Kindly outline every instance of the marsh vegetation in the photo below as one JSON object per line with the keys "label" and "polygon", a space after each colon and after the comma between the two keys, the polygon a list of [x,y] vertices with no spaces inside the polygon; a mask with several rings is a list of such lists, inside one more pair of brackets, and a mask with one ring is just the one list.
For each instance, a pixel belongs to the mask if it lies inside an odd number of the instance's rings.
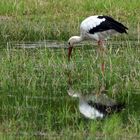
{"label": "marsh vegetation", "polygon": [[[32,137],[36,138],[41,137],[45,137],[49,139],[68,139],[72,138],[79,139],[90,139],[97,138],[114,139],[125,138],[130,139],[134,138],[138,139],[140,136],[140,77],[140,20],[139,16],[140,8],[140,2],[136,0],[120,0],[116,1],[110,0],[102,0],[98,1],[92,0],[42,0],[37,1],[31,0],[20,0],[20,2],[13,0],[1,0],[0,3],[0,85],[0,138],[10,138],[18,137],[27,138]],[[96,60],[96,51],[97,45],[86,42],[79,45],[74,51],[71,63],[73,67],[71,70],[72,84],[73,88],[82,91],[84,95],[98,88],[103,80],[105,81],[108,91],[108,95],[118,101],[125,102],[126,108],[119,114],[115,114],[108,118],[102,121],[96,121],[86,120],[82,117],[77,108],[77,100],[70,98],[67,93],[68,85],[67,83],[69,70],[68,67],[67,55],[66,42],[70,36],[79,34],[79,24],[88,15],[105,14],[110,15],[126,24],[129,28],[129,34],[112,38],[108,43],[108,55],[106,58],[106,68],[104,80],[102,76],[100,69],[99,60]],[[35,48],[17,47],[17,44],[21,44],[27,47],[26,43],[31,44],[36,44]],[[48,47],[51,43],[45,40],[51,40],[52,46],[56,46],[55,40],[60,41],[58,48]],[[41,46],[37,42],[44,42]]]}

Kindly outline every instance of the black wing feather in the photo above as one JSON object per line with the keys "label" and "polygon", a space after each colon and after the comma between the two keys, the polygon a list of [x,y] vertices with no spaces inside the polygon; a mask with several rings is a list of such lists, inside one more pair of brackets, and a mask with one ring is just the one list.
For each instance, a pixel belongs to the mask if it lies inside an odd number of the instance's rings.
{"label": "black wing feather", "polygon": [[124,103],[119,103],[111,106],[107,106],[100,103],[94,103],[94,102],[90,100],[89,102],[88,100],[88,104],[99,111],[100,112],[106,115],[109,114],[113,113],[114,112],[120,112],[124,107]]}
{"label": "black wing feather", "polygon": [[93,34],[97,32],[101,32],[113,29],[120,33],[127,33],[128,28],[121,23],[108,16],[98,16],[99,19],[105,18],[105,21],[104,21],[99,25],[89,30],[89,33]]}

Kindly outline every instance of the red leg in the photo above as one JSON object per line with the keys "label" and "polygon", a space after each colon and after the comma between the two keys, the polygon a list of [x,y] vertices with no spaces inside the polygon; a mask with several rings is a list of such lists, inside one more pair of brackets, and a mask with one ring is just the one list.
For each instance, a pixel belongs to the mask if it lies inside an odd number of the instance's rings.
{"label": "red leg", "polygon": [[99,40],[98,43],[99,46],[102,46],[103,45],[103,41],[101,40]]}
{"label": "red leg", "polygon": [[[99,47],[100,57],[102,57],[103,60],[105,48],[104,47],[104,41],[100,40],[99,39],[98,44],[100,48]],[[103,75],[104,75],[105,69],[105,65],[104,60],[101,61],[103,61],[101,65],[101,70]]]}
{"label": "red leg", "polygon": [[105,46],[104,45],[105,41],[104,40],[100,40],[99,39],[98,44],[100,47],[100,49],[104,51],[105,50]]}
{"label": "red leg", "polygon": [[73,47],[69,47],[68,50],[68,61],[70,61],[71,54]]}

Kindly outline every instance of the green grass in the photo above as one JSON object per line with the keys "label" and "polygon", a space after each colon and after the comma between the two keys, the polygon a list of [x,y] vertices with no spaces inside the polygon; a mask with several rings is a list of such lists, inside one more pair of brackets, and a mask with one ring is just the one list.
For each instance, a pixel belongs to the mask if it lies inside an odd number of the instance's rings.
{"label": "green grass", "polygon": [[[0,3],[0,49],[0,106],[0,139],[15,139],[15,137],[23,139],[27,139],[29,138],[36,139],[44,137],[50,139],[91,139],[96,138],[107,139],[139,139],[140,135],[140,120],[139,116],[140,112],[139,107],[140,95],[139,97],[140,79],[140,71],[139,67],[140,57],[140,47],[138,43],[139,39],[139,7],[140,3],[136,0],[133,1],[129,0],[120,0],[116,1],[110,0],[99,0],[101,1],[89,0],[86,1],[82,0],[55,0],[45,1],[22,0],[19,2],[12,0],[7,1],[1,0]],[[105,59],[106,61],[106,67],[105,76],[104,80],[100,71],[100,60],[95,61],[96,55],[96,49],[90,45],[86,45],[80,48],[75,48],[71,64],[71,70],[67,67],[69,67],[67,59],[67,49],[51,49],[47,48],[25,49],[17,49],[15,46],[13,41],[19,42],[28,41],[49,40],[47,39],[58,40],[67,40],[70,36],[79,34],[79,24],[87,15],[104,14],[110,15],[126,24],[130,28],[129,35],[114,38],[109,44],[108,55]],[[72,85],[74,89],[83,91],[83,93],[88,93],[99,88],[100,84],[104,81],[107,86],[109,96],[119,101],[126,103],[126,108],[119,114],[115,114],[108,118],[102,121],[85,120],[79,112],[77,105],[77,100],[69,97],[67,94],[68,84],[68,75],[71,71]],[[117,44],[114,44],[116,40]]]}
{"label": "green grass", "polygon": [[130,31],[137,33],[139,32],[138,26],[140,21],[139,14],[140,10],[139,9],[139,2],[136,0],[130,1],[132,0],[120,0],[116,1],[112,0],[102,0],[98,1],[92,0],[87,0],[86,2],[83,0],[60,0],[62,1],[54,0],[55,1],[50,0],[46,1],[42,0],[38,1],[32,0],[22,0],[18,1],[12,0],[7,1],[1,0],[0,3],[0,39],[2,42],[7,41],[29,41],[54,39],[59,40],[66,40],[72,35],[79,34],[79,25],[82,20],[86,17],[91,15],[102,14],[109,15],[120,21],[129,27]]}
{"label": "green grass", "polygon": [[[65,138],[66,134],[70,137],[89,137],[89,139],[96,136],[99,137],[116,137],[124,137],[139,136],[140,125],[139,116],[139,104],[140,96],[139,98],[140,76],[140,72],[138,64],[140,59],[139,52],[139,48],[134,48],[131,44],[119,48],[119,52],[117,53],[118,49],[112,48],[109,51],[109,55],[106,59],[107,66],[105,79],[108,89],[108,94],[115,99],[126,103],[126,109],[121,113],[105,119],[104,121],[92,121],[83,119],[77,108],[77,101],[69,97],[66,91],[68,87],[67,83],[68,77],[66,50],[64,49],[55,50],[51,49],[33,49],[35,50],[17,49],[12,48],[2,51],[2,61],[0,62],[1,70],[0,68],[1,94],[1,116],[0,114],[1,122],[0,131],[4,134],[15,136],[17,135],[24,136],[27,132],[29,136],[38,135],[45,132],[45,137],[61,137]],[[72,78],[73,88],[87,92],[97,89],[102,81],[98,60],[94,62],[96,55],[95,49],[83,47],[83,49],[79,48],[75,49],[74,55],[72,63],[74,66],[71,73]],[[112,70],[110,70],[110,64],[112,64]],[[135,53],[135,56],[131,55]]]}

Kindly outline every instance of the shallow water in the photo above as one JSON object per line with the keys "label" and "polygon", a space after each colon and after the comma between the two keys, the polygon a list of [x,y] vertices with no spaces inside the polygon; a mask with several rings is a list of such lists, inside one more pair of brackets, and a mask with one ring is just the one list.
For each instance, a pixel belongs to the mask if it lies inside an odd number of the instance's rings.
{"label": "shallow water", "polygon": [[[0,118],[5,121],[6,120],[11,120],[11,123],[14,119],[16,126],[18,123],[21,125],[21,129],[17,130],[17,135],[34,135],[43,136],[48,134],[46,130],[50,127],[52,131],[55,130],[55,131],[60,130],[66,126],[68,129],[70,125],[74,129],[78,129],[75,126],[78,122],[76,118],[82,118],[82,116],[78,114],[74,110],[78,107],[74,105],[75,101],[67,95],[66,91],[67,87],[67,83],[63,83],[65,79],[60,80],[61,74],[65,75],[61,64],[67,58],[60,56],[59,61],[55,61],[58,59],[55,55],[56,52],[60,52],[63,48],[67,48],[67,42],[52,41],[46,40],[47,41],[29,42],[7,42],[5,49],[11,48],[8,51],[13,48],[19,50],[10,54],[14,57],[16,54],[18,58],[12,59],[16,62],[10,65],[8,60],[3,62],[5,63],[3,70],[8,70],[4,73],[3,71],[0,72],[6,74],[5,78],[12,81],[7,89],[2,93],[2,104],[3,106],[1,115],[0,113]],[[86,64],[87,60],[92,58],[90,51],[94,51],[93,46],[97,46],[97,42],[83,42],[75,46],[80,47],[85,46],[84,50],[88,51],[91,56],[84,59],[80,58],[73,61],[76,66],[72,66],[72,69],[76,69],[79,73],[76,73],[73,77],[77,80],[78,77],[82,78],[77,74],[86,74],[82,70],[83,66],[77,63],[80,63],[86,66],[90,66],[90,61]],[[129,46],[139,47],[139,40],[126,40],[114,41],[110,40],[107,45],[113,48],[118,48],[118,46]],[[95,86],[91,79],[92,73],[98,73],[96,69],[91,69],[87,76],[90,79],[85,80],[85,82],[83,78],[79,84],[82,88],[92,87],[91,88]],[[29,52],[37,48],[41,49],[41,53],[30,53],[26,55],[22,54],[24,56],[17,55],[18,52],[24,52],[22,48],[26,50],[25,52]],[[45,62],[50,56],[52,60],[52,64],[51,71],[47,72],[47,67],[45,71],[44,69],[46,64]],[[47,83],[45,82],[52,83],[41,87],[34,93],[34,84],[39,85]],[[49,56],[44,56],[44,48],[50,48],[50,49],[53,54]],[[127,90],[127,92],[133,93],[136,97],[139,93],[139,89],[134,88],[134,91],[131,87],[131,90]],[[14,82],[13,79],[8,77],[10,75],[17,80],[17,89],[14,89],[11,87]],[[25,81],[29,83],[25,84],[23,80],[23,85],[28,86],[27,88],[22,87],[22,83],[20,86],[20,78],[24,80],[25,76]],[[53,117],[53,115],[48,120],[49,111],[58,117]],[[30,124],[29,129],[33,129],[32,132],[28,131],[28,126],[27,129],[25,124]],[[31,77],[37,81],[35,83],[32,79],[28,78]],[[62,72],[60,72],[60,75],[58,74],[60,69],[62,69]],[[125,68],[126,76],[129,76]],[[56,70],[56,66],[61,67]],[[18,71],[22,75],[22,76],[18,75]],[[32,72],[34,72],[34,77],[32,77]],[[48,81],[43,77],[47,78],[49,77]],[[36,67],[36,71],[32,71]],[[79,72],[76,68],[80,68]],[[8,69],[6,65],[10,66]],[[118,74],[122,71],[120,70],[117,74]],[[52,70],[55,72],[51,74]],[[1,57],[6,58],[4,55]],[[11,73],[15,74],[14,77]],[[59,85],[55,86],[55,84],[56,83]],[[113,71],[117,71],[117,68]],[[9,68],[12,68],[10,72]],[[63,51],[62,55],[65,53]],[[70,107],[72,109],[69,111]],[[49,125],[47,128],[47,123]],[[30,75],[27,73],[30,72]],[[33,84],[30,84],[31,81]],[[87,55],[87,51],[85,54]],[[54,84],[53,86],[50,84]],[[11,124],[11,128],[13,127]],[[63,64],[65,65],[68,63]],[[96,65],[97,70],[98,69]],[[21,86],[21,88],[18,87]],[[9,90],[12,89],[12,91]]]}
{"label": "shallow water", "polygon": [[17,43],[11,45],[15,45],[16,48],[27,48],[25,49],[32,48],[47,48],[45,47],[50,48],[67,48],[67,44],[64,42],[54,41],[49,40],[45,41],[41,41],[35,42],[31,42]]}
{"label": "shallow water", "polygon": [[[7,47],[9,46],[15,48],[33,49],[36,48],[52,48],[56,49],[61,48],[68,48],[68,46],[67,41],[63,41],[49,40],[44,40],[46,41],[42,41],[28,42],[7,42]],[[132,39],[128,40],[110,40],[106,41],[106,46],[112,45],[110,46],[117,47],[119,44],[119,46],[121,45],[122,46],[127,44],[128,46],[129,44],[132,45],[136,46],[140,45],[140,41],[137,39]],[[84,41],[80,43],[75,45],[76,47],[87,46],[97,46],[97,41]]]}

